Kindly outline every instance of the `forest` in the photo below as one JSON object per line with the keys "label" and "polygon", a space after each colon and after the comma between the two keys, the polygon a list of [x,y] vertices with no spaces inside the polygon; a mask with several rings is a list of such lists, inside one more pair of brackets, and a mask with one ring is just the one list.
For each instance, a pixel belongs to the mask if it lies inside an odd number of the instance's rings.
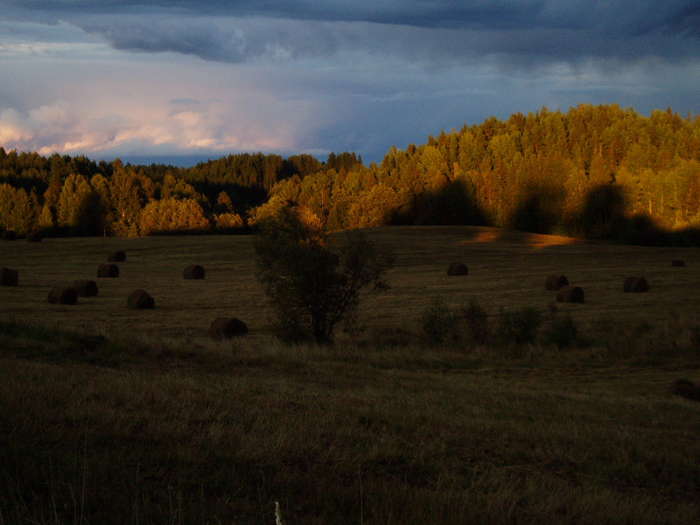
{"label": "forest", "polygon": [[681,116],[669,109],[653,111],[649,116],[614,105],[580,105],[565,112],[542,109],[533,113],[511,115],[506,121],[492,117],[479,124],[429,137],[425,144],[390,149],[381,162],[367,165],[354,153],[333,153],[323,162],[310,155],[235,154],[188,168],[159,165],[141,166],[54,154],[49,157],[0,149],[0,229],[22,236],[36,231],[46,235],[100,235],[137,236],[181,232],[226,232],[247,230],[291,201],[304,207],[331,231],[396,224],[457,224],[488,225],[540,233],[562,233],[591,238],[611,238],[642,244],[699,244],[696,228],[700,226],[700,116]]}

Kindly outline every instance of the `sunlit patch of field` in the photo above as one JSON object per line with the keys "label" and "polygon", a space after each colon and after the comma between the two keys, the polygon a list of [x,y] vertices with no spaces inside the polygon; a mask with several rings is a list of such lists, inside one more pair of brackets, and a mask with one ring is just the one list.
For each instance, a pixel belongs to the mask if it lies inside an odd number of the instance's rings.
{"label": "sunlit patch of field", "polygon": [[550,235],[522,232],[504,230],[488,227],[470,227],[467,231],[469,238],[461,242],[466,245],[482,243],[486,243],[510,241],[525,244],[536,249],[555,246],[559,246],[582,243],[584,240],[578,238],[559,235]]}
{"label": "sunlit patch of field", "polygon": [[[658,248],[581,242],[567,237],[517,233],[482,227],[391,227],[366,232],[378,244],[394,251],[397,266],[389,274],[390,291],[380,295],[368,295],[362,305],[360,321],[369,328],[417,328],[422,311],[437,296],[455,308],[475,298],[493,315],[504,309],[532,306],[545,311],[554,300],[554,293],[544,290],[544,280],[549,273],[564,273],[572,284],[585,288],[585,305],[559,304],[558,309],[569,312],[583,325],[604,319],[622,323],[633,321],[664,322],[673,313],[693,320],[700,306],[700,252],[694,248]],[[179,236],[132,239],[92,238],[48,239],[41,243],[9,242],[0,243],[0,265],[20,270],[20,287],[0,287],[0,303],[5,317],[99,333],[143,335],[176,339],[203,340],[210,321],[219,316],[236,316],[248,323],[252,339],[270,335],[270,309],[256,279],[252,236]],[[126,249],[128,260],[120,264],[121,276],[116,279],[97,279],[100,290],[97,298],[81,298],[77,306],[49,305],[46,298],[52,284],[95,278],[97,266],[115,249]],[[156,300],[155,311],[127,310],[125,297],[136,288],[145,288]],[[652,287],[648,293],[630,295],[622,292],[624,277],[644,275]],[[208,272],[204,281],[183,280],[182,269],[192,263],[202,264]],[[453,261],[465,262],[470,272],[466,277],[447,277],[446,268]],[[671,267],[671,259],[685,259],[686,268]]]}

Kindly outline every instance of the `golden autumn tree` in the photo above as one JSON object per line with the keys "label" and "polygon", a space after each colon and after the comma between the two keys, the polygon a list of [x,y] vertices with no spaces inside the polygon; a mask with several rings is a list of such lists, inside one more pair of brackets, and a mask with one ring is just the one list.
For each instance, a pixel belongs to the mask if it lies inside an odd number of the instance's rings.
{"label": "golden autumn tree", "polygon": [[198,201],[191,199],[183,200],[171,198],[151,201],[141,212],[139,218],[139,230],[142,236],[157,233],[196,232],[208,230],[210,225]]}

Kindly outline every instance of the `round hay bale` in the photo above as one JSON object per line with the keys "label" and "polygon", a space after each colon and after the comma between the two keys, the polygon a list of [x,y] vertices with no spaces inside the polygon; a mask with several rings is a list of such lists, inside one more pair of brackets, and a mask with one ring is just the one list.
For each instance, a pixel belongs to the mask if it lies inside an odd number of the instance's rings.
{"label": "round hay bale", "polygon": [[676,267],[685,267],[685,261],[676,259],[678,260],[672,260],[671,262],[671,266]]}
{"label": "round hay bale", "polygon": [[570,284],[566,276],[562,275],[550,275],[546,278],[545,285],[546,290],[556,291]]}
{"label": "round hay bale", "polygon": [[27,233],[26,240],[29,242],[41,242],[43,239],[43,234],[40,232],[32,232],[28,234]]}
{"label": "round hay bale", "polygon": [[451,263],[447,270],[447,276],[457,276],[468,275],[468,268],[465,264],[461,263]]}
{"label": "round hay bale", "polygon": [[7,231],[2,232],[2,239],[8,241],[13,241],[17,239],[17,233],[11,230],[5,230]]}
{"label": "round hay bale", "polygon": [[700,401],[700,385],[697,385],[688,380],[684,379],[679,379],[674,382],[671,387],[671,392],[676,395],[678,395],[687,399],[695,401]]}
{"label": "round hay bale", "polygon": [[248,333],[248,327],[244,322],[236,318],[216,318],[211,324],[209,330],[209,334],[212,339],[219,341],[232,338],[238,336],[244,335]]}
{"label": "round hay bale", "polygon": [[125,262],[126,260],[126,253],[127,252],[119,250],[121,251],[116,251],[110,254],[108,257],[107,261],[110,262]]}
{"label": "round hay bale", "polygon": [[73,282],[73,287],[77,292],[79,297],[93,297],[98,295],[98,288],[96,282],[92,280],[77,280]]}
{"label": "round hay bale", "polygon": [[625,279],[623,287],[623,291],[629,293],[641,293],[649,291],[649,285],[644,277],[629,277]]}
{"label": "round hay bale", "polygon": [[63,287],[59,286],[54,288],[49,292],[48,299],[48,303],[54,304],[73,305],[77,303],[78,297],[78,292],[72,287]]}
{"label": "round hay bale", "polygon": [[8,268],[2,267],[4,268],[0,268],[0,285],[5,286],[18,286],[18,271]]}
{"label": "round hay bale", "polygon": [[205,278],[205,271],[203,267],[199,265],[188,265],[184,270],[183,275],[184,279],[194,279],[196,280]]}
{"label": "round hay bale", "polygon": [[114,264],[102,264],[98,266],[97,275],[98,278],[115,278],[119,277],[119,267]]}
{"label": "round hay bale", "polygon": [[556,300],[559,302],[576,303],[584,303],[584,292],[581,287],[573,286],[565,286],[559,290],[556,296]]}
{"label": "round hay bale", "polygon": [[139,289],[132,292],[129,296],[127,300],[127,306],[132,309],[153,309],[155,306],[155,301],[145,290]]}

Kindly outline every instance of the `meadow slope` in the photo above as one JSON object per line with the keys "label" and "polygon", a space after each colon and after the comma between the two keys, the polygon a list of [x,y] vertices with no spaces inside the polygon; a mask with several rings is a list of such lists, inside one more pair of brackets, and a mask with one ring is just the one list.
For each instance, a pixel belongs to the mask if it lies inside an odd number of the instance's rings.
{"label": "meadow slope", "polygon": [[[279,502],[285,524],[568,523],[688,524],[700,521],[700,440],[700,404],[671,394],[670,385],[681,377],[700,382],[700,352],[691,336],[699,301],[700,255],[697,251],[583,243],[568,238],[512,233],[486,228],[448,227],[402,227],[369,231],[371,238],[394,251],[398,261],[389,278],[392,288],[384,295],[368,296],[362,307],[364,331],[353,340],[342,334],[335,347],[285,346],[273,339],[263,295],[253,276],[251,237],[166,237],[139,239],[48,239],[38,245],[23,242],[1,243],[0,265],[20,269],[20,287],[0,287],[0,525],[235,524],[275,523],[274,502]],[[547,312],[554,293],[543,290],[545,275],[559,270],[586,290],[586,304],[558,306],[573,316],[590,340],[580,347],[561,349],[545,345],[466,347],[455,342],[432,347],[419,337],[421,313],[437,295],[455,307],[475,297],[496,320],[499,310],[531,305]],[[100,295],[73,306],[48,305],[45,298],[52,283],[90,277],[109,252],[121,248],[128,251],[120,279],[100,280]],[[252,334],[238,342],[212,343],[205,336],[209,320],[219,315],[235,315],[247,320]],[[126,294],[137,286],[148,289],[158,301],[156,310],[136,313],[125,308]],[[622,294],[623,278],[644,273],[653,288],[646,294]],[[193,261],[206,266],[206,281],[182,281],[181,270]],[[400,327],[415,334],[402,344],[388,347],[381,336]],[[454,259],[469,264],[470,276],[447,278],[445,268]],[[671,268],[672,258],[684,258],[687,268]]]}
{"label": "meadow slope", "polygon": [[[563,272],[573,284],[583,287],[587,296],[585,305],[561,305],[583,324],[602,319],[625,323],[631,320],[665,321],[672,311],[684,316],[694,315],[700,305],[700,251],[693,248],[654,248],[585,242],[573,238],[512,232],[492,228],[455,226],[451,227],[391,227],[367,231],[371,239],[395,252],[397,264],[388,277],[391,288],[386,294],[369,296],[362,304],[361,318],[368,327],[398,327],[415,329],[428,302],[439,296],[455,307],[475,298],[493,315],[502,309],[530,306],[545,310],[555,297],[543,287],[547,274]],[[46,239],[37,245],[20,241],[0,243],[0,265],[20,270],[20,288],[0,288],[3,316],[102,334],[129,334],[180,339],[204,339],[210,321],[218,316],[236,316],[248,322],[253,338],[270,334],[270,313],[261,289],[254,276],[253,236],[169,236],[131,239],[99,238]],[[75,306],[48,305],[46,296],[53,285],[80,279],[95,279],[97,266],[106,260],[108,253],[123,248],[128,254],[127,262],[119,264],[121,273],[118,279],[99,279],[99,297],[83,299]],[[136,288],[144,288],[156,298],[157,308],[149,313],[126,310],[126,296]],[[648,294],[622,294],[622,285],[626,276],[645,275],[652,287]],[[208,273],[204,281],[182,280],[183,267],[195,263],[203,265]],[[466,262],[471,274],[467,277],[447,277],[446,268],[452,261]],[[685,259],[686,268],[671,268],[671,259]]]}

